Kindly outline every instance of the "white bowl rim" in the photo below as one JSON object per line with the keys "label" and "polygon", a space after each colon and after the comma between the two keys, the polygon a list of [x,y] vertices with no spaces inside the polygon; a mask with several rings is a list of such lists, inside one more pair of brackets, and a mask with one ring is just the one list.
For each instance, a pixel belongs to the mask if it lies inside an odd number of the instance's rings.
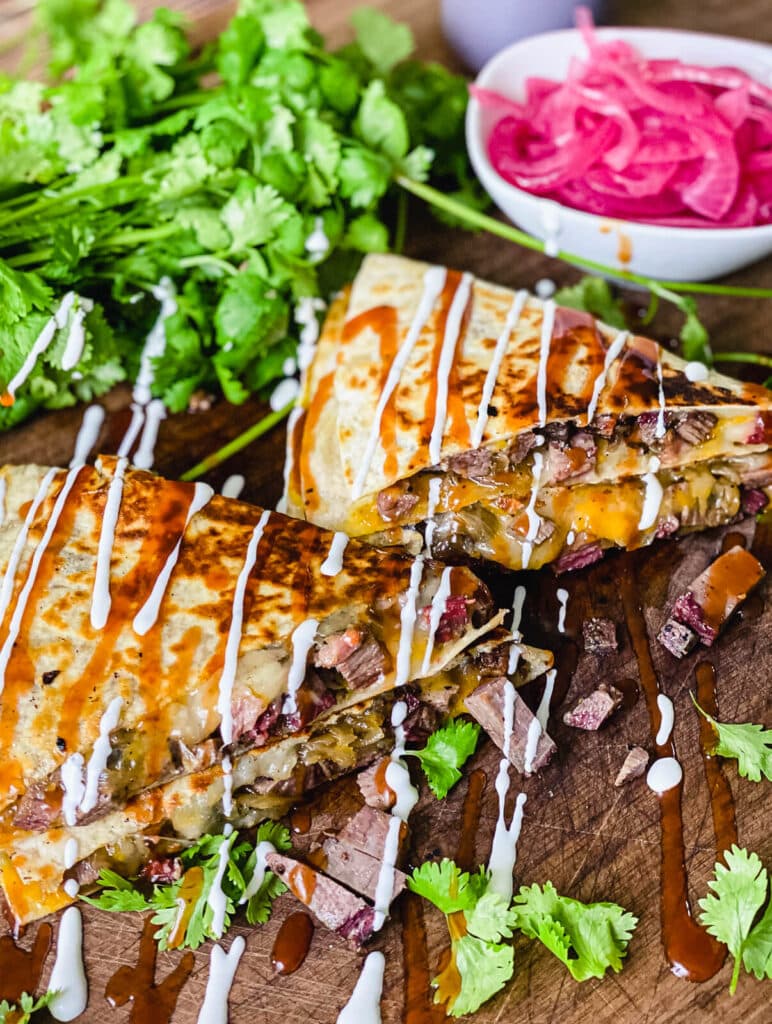
{"label": "white bowl rim", "polygon": [[[520,188],[503,178],[492,164],[488,155],[486,142],[482,138],[480,102],[470,93],[466,116],[466,142],[468,150],[474,149],[477,159],[496,177],[498,185],[512,196],[550,203],[585,222],[589,226],[600,222],[615,226],[628,226],[637,232],[655,237],[659,235],[672,237],[674,232],[696,240],[701,238],[708,241],[772,234],[772,223],[740,227],[679,227],[657,224],[588,212]],[[594,30],[599,38],[624,38],[645,36],[676,40],[686,38],[708,40],[757,53],[768,58],[772,52],[772,47],[759,41],[711,33],[678,29],[626,26],[599,26]],[[479,71],[474,84],[482,88],[488,88],[490,79],[499,66],[511,60],[514,52],[528,48],[537,40],[541,42],[580,36],[580,29],[570,28],[536,34],[514,42],[491,57]],[[731,66],[730,58],[723,66]]]}

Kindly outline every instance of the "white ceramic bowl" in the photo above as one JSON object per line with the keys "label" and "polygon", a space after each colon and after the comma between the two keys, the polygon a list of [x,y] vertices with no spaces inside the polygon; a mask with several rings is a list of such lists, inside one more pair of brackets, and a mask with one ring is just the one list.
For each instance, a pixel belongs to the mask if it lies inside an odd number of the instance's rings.
{"label": "white ceramic bowl", "polygon": [[[677,228],[613,219],[579,211],[531,194],[507,182],[494,170],[487,153],[487,139],[500,114],[482,107],[471,97],[466,118],[466,138],[470,159],[480,181],[500,210],[527,232],[547,242],[549,255],[560,249],[588,259],[655,278],[683,281],[703,281],[731,272],[772,253],[772,225],[738,228]],[[768,86],[772,84],[772,46],[710,34],[652,29],[601,28],[596,31],[600,39],[619,38],[631,44],[647,57],[672,58],[707,66],[737,66]],[[522,101],[525,78],[535,75],[564,81],[572,56],[587,56],[580,34],[576,29],[541,34],[518,42],[502,50],[485,65],[476,79],[476,84]]]}

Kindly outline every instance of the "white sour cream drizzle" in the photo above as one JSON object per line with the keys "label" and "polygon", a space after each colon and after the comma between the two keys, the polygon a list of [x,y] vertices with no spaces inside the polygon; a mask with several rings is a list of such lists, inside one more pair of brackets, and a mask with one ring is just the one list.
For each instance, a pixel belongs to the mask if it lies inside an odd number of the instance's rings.
{"label": "white sour cream drizzle", "polygon": [[233,941],[228,952],[218,945],[213,945],[210,956],[210,968],[204,1002],[199,1013],[197,1024],[228,1024],[228,999],[237,967],[246,946],[243,936],[237,936]]}
{"label": "white sour cream drizzle", "polygon": [[132,415],[131,420],[117,451],[118,458],[127,457],[138,436],[144,422],[145,415],[142,407],[136,403],[132,403],[131,408]]}
{"label": "white sour cream drizzle", "polygon": [[663,488],[656,474],[660,467],[660,461],[656,456],[652,456],[649,462],[649,472],[643,476],[643,482],[645,487],[644,500],[638,527],[639,530],[645,530],[654,525],[657,520],[663,497]]}
{"label": "white sour cream drizzle", "polygon": [[382,994],[385,960],[383,953],[377,951],[369,954],[366,958],[359,978],[350,999],[337,1017],[336,1024],[381,1024],[380,1000]]}
{"label": "white sour cream drizzle", "polygon": [[177,311],[177,305],[174,286],[170,278],[164,277],[151,290],[154,297],[161,305],[157,318],[146,339],[141,356],[140,366],[133,391],[133,400],[142,406],[148,406],[152,398],[151,388],[154,378],[153,361],[163,356],[166,346],[165,320]]}
{"label": "white sour cream drizzle", "polygon": [[225,497],[231,499],[238,499],[244,489],[245,483],[245,479],[243,475],[239,474],[233,474],[226,479],[221,490],[221,494]]}
{"label": "white sour cream drizzle", "polygon": [[540,355],[537,373],[537,402],[540,426],[545,426],[547,418],[547,398],[546,394],[547,378],[547,366],[549,357],[554,326],[555,310],[555,303],[551,300],[544,302],[540,338]]}
{"label": "white sour cream drizzle", "polygon": [[71,877],[65,881],[63,887],[64,891],[71,899],[75,899],[81,889],[76,879]]}
{"label": "white sour cream drizzle", "polygon": [[511,627],[511,632],[515,640],[510,647],[508,666],[507,671],[510,676],[516,671],[520,658],[520,648],[517,643],[523,638],[519,628],[521,620],[523,605],[526,594],[526,590],[524,586],[520,585],[515,588],[513,603],[513,615]]}
{"label": "white sour cream drizzle", "polygon": [[565,625],[567,606],[569,595],[567,591],[563,588],[558,588],[556,594],[559,604],[559,610],[557,627],[560,634],[565,633]]}
{"label": "white sour cream drizzle", "polygon": [[102,773],[106,768],[111,751],[110,733],[117,727],[124,701],[121,696],[116,696],[110,703],[100,719],[99,734],[86,767],[86,776],[83,796],[80,802],[80,811],[86,813],[96,806],[99,794],[99,782]]}
{"label": "white sour cream drizzle", "polygon": [[343,565],[343,555],[350,539],[346,533],[338,530],[334,534],[327,557],[320,567],[320,573],[325,576],[332,577],[336,576],[341,572]]}
{"label": "white sour cream drizzle", "polygon": [[424,541],[425,549],[428,556],[431,558],[433,538],[436,527],[436,510],[439,504],[441,487],[441,478],[438,476],[430,478],[428,491],[427,514]]}
{"label": "white sour cream drizzle", "polygon": [[85,762],[82,753],[76,752],[68,757],[61,766],[60,772],[62,791],[62,815],[66,824],[71,827],[75,825],[77,820],[77,812],[85,794],[85,787],[83,779],[83,774]]}
{"label": "white sour cream drizzle", "polygon": [[646,778],[647,785],[651,790],[659,795],[677,786],[682,781],[683,775],[680,763],[673,757],[664,757],[656,760],[649,769]]}
{"label": "white sour cream drizzle", "polygon": [[244,562],[238,576],[233,598],[230,625],[226,645],[223,667],[218,685],[218,696],[217,709],[221,717],[220,730],[223,745],[227,746],[232,742],[233,732],[233,721],[231,704],[233,687],[235,680],[243,625],[244,601],[248,580],[256,561],[258,546],[271,513],[265,509],[253,531],[248,544]]}
{"label": "white sour cream drizzle", "polygon": [[532,771],[535,758],[537,753],[539,740],[547,728],[550,709],[550,704],[557,672],[554,668],[546,672],[545,688],[535,716],[529,726],[526,739],[526,746],[524,754],[524,770],[527,775]]}
{"label": "white sour cream drizzle", "polygon": [[666,402],[664,391],[663,373],[661,355],[657,361],[656,369],[658,385],[658,400],[659,406],[655,431],[655,438],[663,438],[666,432],[665,415]]}
{"label": "white sour cream drizzle", "polygon": [[[45,475],[31,504],[13,547],[0,589],[0,623],[2,622],[9,607],[14,588],[15,578],[31,526],[41,505],[47,496],[50,486],[57,472],[56,468],[51,468]],[[0,693],[3,688],[0,684]]]}
{"label": "white sour cream drizzle", "polygon": [[543,230],[545,234],[544,245],[545,255],[553,258],[557,257],[559,250],[558,238],[562,230],[560,208],[554,201],[546,200],[541,202],[540,217]]}
{"label": "white sour cream drizzle", "polygon": [[664,694],[660,693],[657,697],[657,704],[660,715],[660,724],[655,739],[656,745],[664,745],[670,738],[674,723],[674,708],[672,700]]}
{"label": "white sour cream drizzle", "polygon": [[308,655],[314,641],[319,624],[318,619],[308,618],[298,625],[292,633],[293,656],[287,683],[287,694],[283,704],[282,713],[286,715],[294,715],[298,709],[296,695],[306,675]]}
{"label": "white sour cream drizzle", "polygon": [[594,381],[592,393],[587,411],[587,424],[592,423],[601,394],[606,384],[608,373],[613,363],[618,357],[623,349],[629,336],[629,332],[623,330],[616,335],[605,353],[604,366]]}
{"label": "white sour cream drizzle", "polygon": [[393,894],[396,865],[399,851],[400,831],[418,800],[418,792],[412,784],[408,770],[402,758],[405,751],[405,736],[403,724],[407,713],[407,705],[402,701],[397,701],[392,709],[391,722],[395,735],[395,742],[385,774],[385,782],[395,795],[395,802],[392,810],[375,892],[373,929],[379,931],[387,918]]}
{"label": "white sour cream drizzle", "polygon": [[159,574],[147,599],[135,617],[133,623],[133,631],[140,636],[144,636],[156,623],[164,596],[168,587],[173,571],[177,563],[185,533],[193,517],[206,506],[214,494],[213,489],[205,483],[197,482],[194,488],[194,493],[181,534],[174,548],[170,553],[163,568]]}
{"label": "white sour cream drizzle", "polygon": [[556,284],[554,280],[547,278],[541,278],[536,281],[534,288],[536,295],[543,300],[551,298],[556,293]]}
{"label": "white sour cream drizzle", "polygon": [[693,361],[686,364],[684,371],[685,375],[690,382],[701,382],[709,379],[709,371],[706,365],[699,361]]}
{"label": "white sour cream drizzle", "polygon": [[280,513],[287,514],[289,481],[293,465],[293,435],[299,420],[303,414],[304,410],[296,405],[290,412],[287,424],[287,436],[283,474],[283,488],[282,495],[275,509]]}
{"label": "white sour cream drizzle", "polygon": [[63,861],[65,870],[68,870],[74,866],[78,858],[78,841],[73,837],[69,837],[66,842],[64,848]]}
{"label": "white sour cream drizzle", "polygon": [[541,522],[541,517],[536,513],[535,508],[544,462],[543,454],[534,451],[532,465],[532,486],[528,505],[526,510],[529,526],[523,546],[522,557],[522,568],[527,569],[533,550],[533,543],[537,535]]}
{"label": "white sour cream drizzle", "polygon": [[499,894],[509,902],[512,898],[513,884],[512,875],[516,861],[517,845],[521,828],[526,797],[524,793],[520,793],[517,798],[511,822],[507,825],[505,815],[505,805],[510,786],[510,767],[509,754],[513,732],[515,705],[518,698],[513,683],[508,679],[504,685],[504,700],[503,723],[504,730],[503,751],[495,783],[498,800],[498,815],[488,865],[491,874],[490,889]]}
{"label": "white sour cream drizzle", "polygon": [[253,896],[258,893],[264,881],[267,868],[267,856],[276,852],[275,846],[267,840],[264,840],[259,842],[256,848],[256,859],[254,869],[250,879],[239,902],[240,904],[244,904]]}
{"label": "white sour cream drizzle", "polygon": [[79,431],[76,438],[73,457],[70,463],[70,469],[84,465],[92,449],[96,444],[105,416],[105,410],[100,405],[92,405],[85,410]]}
{"label": "white sour cream drizzle", "polygon": [[409,582],[401,612],[400,619],[401,625],[395,679],[395,686],[402,686],[407,682],[410,674],[414,631],[417,614],[416,605],[423,572],[424,556],[419,554],[413,562]]}
{"label": "white sour cream drizzle", "polygon": [[144,423],[139,445],[133,458],[133,463],[137,468],[146,470],[151,468],[154,462],[156,445],[160,423],[166,416],[166,409],[161,399],[154,399],[145,406],[144,413]]}
{"label": "white sour cream drizzle", "polygon": [[321,298],[306,296],[299,300],[294,313],[295,322],[301,327],[300,342],[296,356],[298,368],[303,371],[307,370],[313,360],[319,335],[319,325],[317,313],[325,308],[325,303]]}
{"label": "white sour cream drizzle", "polygon": [[440,461],[443,436],[446,430],[449,377],[455,357],[463,317],[471,296],[474,278],[471,273],[464,273],[454,295],[448,312],[437,372],[437,386],[434,422],[430,438],[429,451],[431,461],[434,465]]}
{"label": "white sour cream drizzle", "polygon": [[55,1020],[65,1022],[73,1020],[84,1012],[88,1002],[88,989],[82,954],[82,919],[78,907],[68,907],[61,917],[57,939],[55,961],[48,985],[49,991],[56,990],[57,994],[53,998],[48,1008],[51,1015]]}
{"label": "white sour cream drizzle", "polygon": [[310,256],[320,259],[327,253],[330,247],[330,241],[324,230],[324,223],[322,217],[317,216],[315,220],[314,228],[312,232],[305,241],[305,248]]}
{"label": "white sour cream drizzle", "polygon": [[110,579],[111,561],[116,529],[122,500],[125,473],[128,463],[127,457],[119,457],[108,490],[100,531],[90,613],[91,626],[95,629],[101,629],[105,627],[111,606]]}
{"label": "white sour cream drizzle", "polygon": [[61,367],[65,372],[73,369],[81,359],[85,343],[85,318],[93,309],[94,304],[89,298],[79,297],[79,304],[72,317],[64,350],[61,360]]}
{"label": "white sour cream drizzle", "polygon": [[71,291],[66,293],[57,309],[43,327],[34,342],[20,369],[8,383],[6,389],[6,394],[14,400],[16,391],[22,386],[33,371],[39,357],[45,353],[51,344],[57,331],[65,326],[71,308],[75,299],[75,293]]}
{"label": "white sour cream drizzle", "polygon": [[521,315],[528,298],[528,294],[525,290],[521,290],[516,293],[509,310],[503,329],[497,340],[492,361],[486,375],[476,421],[472,434],[472,446],[476,448],[480,446],[489,417],[488,411],[495,389],[502,362],[508,347],[512,333],[520,321]]}
{"label": "white sour cream drizzle", "polygon": [[300,392],[300,382],[294,377],[285,377],[276,385],[271,394],[269,400],[270,407],[274,412],[278,412],[291,402],[296,401]]}
{"label": "white sour cream drizzle", "polygon": [[446,269],[441,267],[431,267],[424,273],[423,290],[417,309],[404,340],[393,360],[378,401],[360,466],[352,488],[351,500],[356,501],[363,496],[365,484],[380,436],[383,412],[399,382],[414,347],[444,287],[446,279]]}
{"label": "white sour cream drizzle", "polygon": [[442,616],[445,612],[447,601],[451,594],[451,585],[452,567],[447,566],[443,570],[439,584],[431,603],[430,609],[429,626],[426,647],[421,668],[422,675],[428,675],[435,642],[435,637]]}
{"label": "white sour cream drizzle", "polygon": [[232,842],[233,828],[227,822],[223,831],[223,838],[218,848],[218,864],[207,899],[207,903],[212,911],[211,929],[215,938],[219,939],[222,935],[224,930],[227,905],[226,897],[222,887],[222,883],[228,863]]}
{"label": "white sour cream drizzle", "polygon": [[44,533],[32,557],[27,577],[20,593],[11,617],[5,642],[0,650],[0,695],[4,687],[6,669],[10,659],[13,647],[16,642],[28,601],[36,579],[40,564],[51,540],[66,502],[80,472],[83,467],[83,463],[71,465],[63,485],[57,497]]}

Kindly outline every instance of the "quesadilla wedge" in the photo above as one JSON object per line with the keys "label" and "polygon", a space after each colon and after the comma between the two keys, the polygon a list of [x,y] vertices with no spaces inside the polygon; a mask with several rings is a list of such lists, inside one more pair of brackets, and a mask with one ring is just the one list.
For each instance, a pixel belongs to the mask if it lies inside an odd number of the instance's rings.
{"label": "quesadilla wedge", "polygon": [[[445,568],[432,561],[351,541],[342,552],[330,534],[312,525],[215,495],[206,485],[180,484],[128,468],[124,460],[106,458],[65,471],[35,466],[0,467],[0,875],[9,906],[18,921],[34,919],[64,902],[63,875],[101,851],[122,871],[150,849],[142,834],[199,836],[216,820],[237,823],[285,804],[311,786],[379,754],[392,691],[443,694],[469,692],[485,673],[490,651],[508,641],[488,590],[467,568]],[[524,679],[549,667],[550,657],[537,651],[524,661]],[[58,856],[73,837],[76,853]],[[486,640],[479,657],[469,649]]]}
{"label": "quesadilla wedge", "polygon": [[598,559],[608,547],[637,548],[661,537],[722,524],[764,508],[772,494],[772,393],[684,362],[649,339],[614,329],[586,314],[475,279],[470,275],[389,255],[368,255],[350,289],[333,303],[303,384],[302,407],[289,432],[286,500],[290,512],[352,536],[402,543],[430,520],[433,553],[448,560],[487,558],[514,569],[537,567],[552,562],[558,570],[578,568]]}

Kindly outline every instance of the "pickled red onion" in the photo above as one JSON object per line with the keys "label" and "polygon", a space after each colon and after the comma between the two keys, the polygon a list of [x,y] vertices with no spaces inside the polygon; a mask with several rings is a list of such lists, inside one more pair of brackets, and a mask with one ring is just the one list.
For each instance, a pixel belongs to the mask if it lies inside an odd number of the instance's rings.
{"label": "pickled red onion", "polygon": [[524,103],[473,85],[469,89],[481,105],[500,115],[488,139],[488,152],[493,166],[504,179],[525,190],[587,212],[638,221],[684,227],[741,227],[772,223],[772,90],[736,67],[700,67],[675,60],[648,60],[623,40],[598,40],[588,11],[580,7],[576,18],[588,51],[587,59],[573,58],[564,83],[534,76],[525,81]]}

